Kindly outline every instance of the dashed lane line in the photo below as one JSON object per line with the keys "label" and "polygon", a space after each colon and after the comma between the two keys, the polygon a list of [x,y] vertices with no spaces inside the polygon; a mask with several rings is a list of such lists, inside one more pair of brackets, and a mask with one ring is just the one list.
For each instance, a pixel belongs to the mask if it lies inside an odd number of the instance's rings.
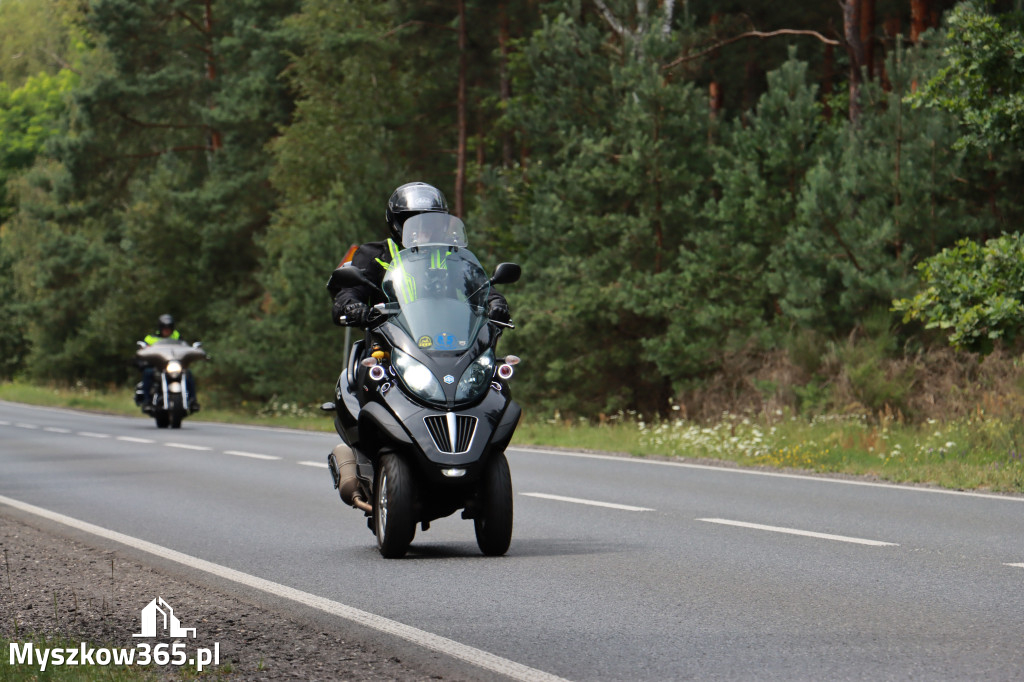
{"label": "dashed lane line", "polygon": [[328,468],[328,465],[325,463],[310,461],[298,461],[297,464],[301,465],[322,468]]}
{"label": "dashed lane line", "polygon": [[521,495],[531,497],[564,502],[615,509],[619,510],[639,512],[648,511],[654,511],[654,509],[650,508],[613,503],[570,497],[541,493],[534,493],[520,493]]}
{"label": "dashed lane line", "polygon": [[1006,563],[1005,566],[1011,567],[1024,568],[1024,563]]}
{"label": "dashed lane line", "polygon": [[752,529],[822,539],[873,546],[900,546],[896,543],[887,542],[802,530],[738,521],[714,518],[699,518],[695,520],[706,522]]}
{"label": "dashed lane line", "polygon": [[[154,444],[158,442],[151,439],[127,436],[113,436],[103,433],[80,431],[76,435],[86,437],[101,439],[113,438],[118,441],[142,444]],[[6,421],[0,421],[0,426],[14,426],[30,430],[39,429],[52,433],[63,434],[71,434],[71,430],[58,427],[40,427],[34,424],[26,423],[13,423]],[[229,455],[270,461],[283,459],[282,457],[241,451],[229,450],[222,453]],[[169,447],[199,451],[213,451],[210,447],[179,443],[161,443]],[[326,467],[326,465],[316,462],[298,462],[308,466]]]}
{"label": "dashed lane line", "polygon": [[423,630],[350,606],[195,557],[149,542],[0,495],[0,503],[83,531],[248,587],[302,604],[314,609],[401,639],[471,664],[488,671],[522,682],[566,682],[563,678]]}
{"label": "dashed lane line", "polygon": [[264,460],[278,460],[282,459],[281,457],[242,451],[228,450],[230,451],[224,451],[224,454],[235,456]]}

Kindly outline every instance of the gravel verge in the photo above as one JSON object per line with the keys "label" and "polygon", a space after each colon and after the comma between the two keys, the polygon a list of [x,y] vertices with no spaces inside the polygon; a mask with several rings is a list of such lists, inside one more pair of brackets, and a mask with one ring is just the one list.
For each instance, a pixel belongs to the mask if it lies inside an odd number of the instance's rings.
{"label": "gravel verge", "polygon": [[[189,581],[180,575],[144,564],[126,552],[87,543],[24,519],[13,518],[0,506],[0,635],[14,642],[24,642],[28,636],[59,636],[71,641],[70,647],[82,641],[94,646],[135,648],[142,640],[152,643],[184,641],[189,652],[219,643],[220,665],[203,672],[202,678],[237,680],[346,680],[357,681],[446,679],[400,659],[377,645],[352,640],[320,621],[304,620],[270,605]],[[141,630],[140,610],[158,596],[174,607],[183,627],[196,627],[196,639],[138,639],[131,636]],[[195,668],[186,665],[180,669],[169,666],[154,669],[162,679],[196,679]],[[8,652],[4,650],[0,666],[8,666]]]}

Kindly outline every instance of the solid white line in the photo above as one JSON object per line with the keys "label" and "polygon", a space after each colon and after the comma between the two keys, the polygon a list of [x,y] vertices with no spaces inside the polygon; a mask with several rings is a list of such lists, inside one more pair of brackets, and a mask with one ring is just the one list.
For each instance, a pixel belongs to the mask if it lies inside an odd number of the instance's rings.
{"label": "solid white line", "polygon": [[1006,563],[1005,566],[1013,567],[1024,568],[1024,563]]}
{"label": "solid white line", "polygon": [[896,543],[893,543],[822,533],[745,522],[712,518],[699,518],[695,520],[707,522],[747,528],[830,540],[874,546],[900,546]]}
{"label": "solid white line", "polygon": [[550,450],[530,447],[510,447],[509,450],[524,453],[532,453],[640,464],[676,467],[725,473],[772,477],[837,484],[882,488],[893,490],[927,493],[933,493],[981,498],[1001,501],[1024,502],[1024,496],[1010,496],[937,488],[920,487],[890,483],[884,483],[775,472],[742,468],[736,468],[640,458],[636,457],[607,455],[579,452]]}
{"label": "solid white line", "polygon": [[519,493],[522,495],[537,498],[601,507],[629,511],[654,511],[654,509],[649,508],[597,501],[585,499],[540,493]]}
{"label": "solid white line", "polygon": [[43,430],[51,433],[66,434],[72,433],[69,429],[67,429],[56,427],[44,427]]}
{"label": "solid white line", "polygon": [[282,457],[239,451],[231,451],[225,451],[224,454],[242,457],[244,457],[265,460],[280,460]]}
{"label": "solid white line", "polygon": [[78,432],[77,435],[87,437],[104,439],[110,437],[110,435],[106,434],[90,432]]}
{"label": "solid white line", "polygon": [[175,443],[164,443],[166,446],[175,448],[192,450],[201,451],[210,451],[212,448],[204,446],[200,446],[187,444]]}
{"label": "solid white line", "polygon": [[307,466],[322,468],[328,468],[328,464],[319,462],[307,461],[298,461],[297,464]]}
{"label": "solid white line", "polygon": [[118,436],[115,440],[135,443],[150,444],[154,443],[155,441],[148,439],[132,437],[124,436]]}
{"label": "solid white line", "polygon": [[431,650],[454,657],[487,670],[526,682],[560,682],[561,678],[455,641],[384,617],[204,560],[146,541],[0,495],[0,502],[15,508],[134,548],[178,563],[273,595],[291,600],[344,619],[400,638]]}

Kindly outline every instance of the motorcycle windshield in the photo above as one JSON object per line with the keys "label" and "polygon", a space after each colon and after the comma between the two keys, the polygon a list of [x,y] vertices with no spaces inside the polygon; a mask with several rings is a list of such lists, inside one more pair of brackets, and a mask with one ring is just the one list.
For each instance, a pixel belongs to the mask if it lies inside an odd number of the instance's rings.
{"label": "motorcycle windshield", "polygon": [[471,346],[482,326],[487,323],[485,308],[490,286],[488,277],[474,255],[466,250],[443,246],[429,246],[402,250],[390,264],[383,280],[383,289],[391,305],[398,303],[399,313],[391,318],[422,350],[430,352],[460,352]]}

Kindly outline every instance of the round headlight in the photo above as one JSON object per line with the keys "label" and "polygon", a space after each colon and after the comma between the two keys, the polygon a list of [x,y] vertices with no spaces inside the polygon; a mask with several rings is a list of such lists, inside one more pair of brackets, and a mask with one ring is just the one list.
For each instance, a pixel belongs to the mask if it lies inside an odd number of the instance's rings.
{"label": "round headlight", "polygon": [[488,349],[473,362],[464,372],[459,382],[455,397],[457,401],[467,401],[476,399],[487,389],[493,376],[495,360],[493,350]]}
{"label": "round headlight", "polygon": [[416,395],[425,400],[436,402],[444,402],[444,392],[440,383],[427,367],[407,354],[395,348],[392,354],[392,363],[403,383]]}
{"label": "round headlight", "polygon": [[182,366],[179,361],[172,360],[167,363],[166,368],[166,372],[169,374],[178,374],[182,372]]}

